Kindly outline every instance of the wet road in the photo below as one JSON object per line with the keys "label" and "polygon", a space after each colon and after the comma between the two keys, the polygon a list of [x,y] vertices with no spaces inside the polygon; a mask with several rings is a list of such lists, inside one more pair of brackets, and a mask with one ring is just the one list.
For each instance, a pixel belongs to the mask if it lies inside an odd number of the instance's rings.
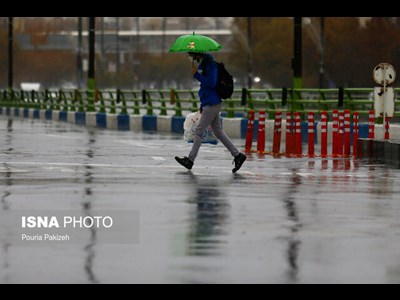
{"label": "wet road", "polygon": [[[67,123],[20,119],[10,119],[0,116],[0,219],[0,283],[292,283],[400,283],[400,171],[382,165],[350,160],[277,158],[252,154],[237,174],[232,174],[232,158],[222,145],[203,144],[192,171],[188,171],[175,162],[174,155],[187,155],[191,146],[179,134],[131,132],[93,129]],[[107,241],[107,231],[85,227],[78,242],[44,242],[16,241],[14,234],[20,229],[12,219],[20,211],[39,214],[77,212],[89,215],[101,212],[122,212],[138,212],[138,225],[122,226],[112,237],[113,241]],[[245,140],[233,139],[234,143],[243,149]],[[138,240],[128,240],[134,230],[138,232]]]}

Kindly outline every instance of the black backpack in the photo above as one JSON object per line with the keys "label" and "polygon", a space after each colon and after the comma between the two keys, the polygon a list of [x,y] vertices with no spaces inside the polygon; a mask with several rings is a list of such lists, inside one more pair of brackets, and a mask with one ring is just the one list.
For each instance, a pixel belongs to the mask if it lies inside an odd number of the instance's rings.
{"label": "black backpack", "polygon": [[216,88],[216,90],[218,94],[222,99],[226,99],[231,97],[233,93],[234,89],[234,86],[233,77],[226,69],[224,63],[220,62],[216,62],[218,67],[218,80]]}

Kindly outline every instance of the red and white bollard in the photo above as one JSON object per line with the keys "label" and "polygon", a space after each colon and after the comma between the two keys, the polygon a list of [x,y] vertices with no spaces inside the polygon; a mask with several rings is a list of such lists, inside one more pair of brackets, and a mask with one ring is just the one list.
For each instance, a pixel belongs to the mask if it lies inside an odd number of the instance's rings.
{"label": "red and white bollard", "polygon": [[245,150],[246,152],[250,152],[252,147],[253,136],[254,124],[254,111],[252,110],[251,109],[248,113],[248,122],[247,129],[245,146]]}
{"label": "red and white bollard", "polygon": [[273,145],[273,149],[272,151],[274,155],[276,155],[280,153],[281,135],[282,116],[282,112],[276,112],[275,115],[274,128]]}
{"label": "red and white bollard", "polygon": [[344,156],[343,155],[343,151],[344,133],[344,112],[342,111],[340,112],[339,113],[339,121],[338,132],[337,151],[338,151],[337,155],[340,157]]}
{"label": "red and white bollard", "polygon": [[353,117],[353,157],[356,157],[357,155],[357,142],[359,135],[359,114],[358,112],[354,112]]}
{"label": "red and white bollard", "polygon": [[295,152],[296,150],[295,154],[297,157],[301,157],[302,155],[302,141],[301,122],[301,116],[300,112],[296,112],[295,115]]}
{"label": "red and white bollard", "polygon": [[389,123],[390,119],[389,117],[385,117],[385,121],[384,124],[385,122],[384,126],[385,130],[384,138],[385,140],[389,140],[390,136],[389,131],[390,127]]}
{"label": "red and white bollard", "polygon": [[308,112],[308,155],[309,157],[313,157],[315,156],[314,143],[315,137],[314,126],[315,120],[314,113],[312,112]]}
{"label": "red and white bollard", "polygon": [[333,110],[332,121],[332,155],[333,157],[337,157],[338,155],[338,142],[339,124],[339,114],[338,110]]}
{"label": "red and white bollard", "polygon": [[286,153],[286,157],[288,157],[292,156],[293,153],[294,155],[294,136],[293,131],[294,133],[293,126],[293,121],[291,112],[287,112],[286,117],[286,147],[285,151]]}
{"label": "red and white bollard", "polygon": [[327,152],[328,136],[327,131],[328,125],[327,127],[328,121],[328,115],[326,111],[322,111],[324,112],[321,112],[321,157],[326,158],[327,156]]}
{"label": "red and white bollard", "polygon": [[373,139],[374,139],[375,123],[375,119],[374,110],[370,110],[369,113],[369,123],[368,138]]}
{"label": "red and white bollard", "polygon": [[262,154],[265,150],[265,111],[260,111],[259,114],[258,132],[257,145],[257,152]]}
{"label": "red and white bollard", "polygon": [[351,144],[350,146],[351,136],[350,132],[351,128],[351,124],[350,121],[351,117],[350,110],[346,109],[344,113],[344,149],[343,154],[346,158],[350,157],[350,152]]}

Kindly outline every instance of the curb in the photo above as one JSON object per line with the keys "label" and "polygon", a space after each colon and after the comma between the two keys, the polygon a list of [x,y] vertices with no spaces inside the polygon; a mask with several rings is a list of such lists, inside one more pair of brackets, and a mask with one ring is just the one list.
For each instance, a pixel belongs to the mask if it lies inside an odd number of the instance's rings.
{"label": "curb", "polygon": [[[91,112],[72,112],[18,108],[0,107],[0,115],[35,119],[61,121],[76,124],[114,130],[157,132],[170,132],[180,134],[184,134],[183,125],[186,117],[168,116],[144,115],[133,115],[111,114]],[[224,130],[229,137],[233,138],[246,139],[248,119],[243,117],[226,118],[222,117],[223,126]],[[274,134],[274,120],[267,120],[265,126],[266,142],[271,142]],[[359,126],[359,139],[368,138],[368,123],[361,123]],[[390,126],[390,137],[394,139],[400,139],[400,126],[396,124]],[[384,138],[384,130],[383,125],[375,124],[375,138],[379,140]],[[308,122],[302,122],[302,143],[308,143]],[[318,144],[320,140],[320,122],[315,122],[315,143]],[[281,142],[285,142],[286,134],[286,120],[282,120],[281,137]],[[253,140],[257,140],[258,130],[258,120],[254,120]],[[332,123],[328,122],[328,143],[331,142]],[[354,131],[351,125],[351,133]]]}

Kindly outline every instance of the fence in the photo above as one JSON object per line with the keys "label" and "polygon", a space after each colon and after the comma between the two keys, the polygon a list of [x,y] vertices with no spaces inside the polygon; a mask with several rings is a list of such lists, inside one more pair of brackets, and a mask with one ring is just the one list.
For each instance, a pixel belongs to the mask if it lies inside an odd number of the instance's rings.
{"label": "fence", "polygon": [[[85,112],[99,112],[115,114],[144,115],[164,115],[182,116],[186,113],[196,111],[200,105],[196,90],[161,89],[159,90],[50,90],[39,91],[3,90],[0,94],[0,106],[49,110]],[[273,119],[276,111],[300,112],[304,116],[309,112],[320,113],[324,111],[332,112],[333,109],[348,109],[352,112],[356,111],[361,115],[368,116],[369,110],[374,109],[373,88],[346,88],[324,89],[244,89],[235,89],[231,98],[224,100],[222,110],[227,118],[240,117],[247,117],[248,111],[252,110],[256,112],[265,111],[267,119]],[[395,116],[400,116],[400,100],[396,99],[400,88],[395,90]]]}

